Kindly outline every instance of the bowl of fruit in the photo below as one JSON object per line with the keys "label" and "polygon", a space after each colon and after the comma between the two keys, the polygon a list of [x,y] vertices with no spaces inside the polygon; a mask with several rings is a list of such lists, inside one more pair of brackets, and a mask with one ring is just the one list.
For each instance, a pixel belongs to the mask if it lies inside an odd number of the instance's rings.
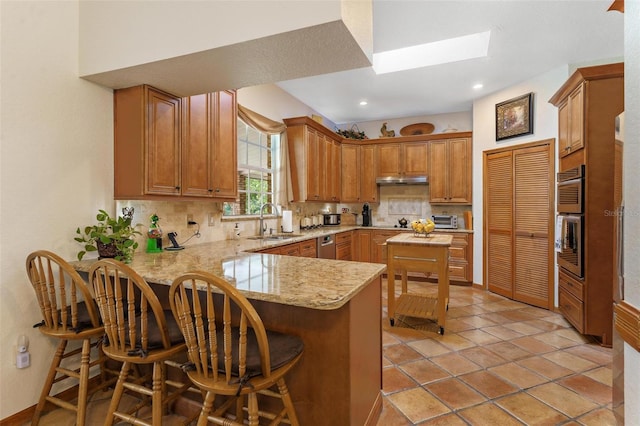
{"label": "bowl of fruit", "polygon": [[432,220],[428,219],[421,219],[417,220],[413,220],[411,223],[411,227],[414,233],[414,236],[421,237],[427,237],[435,228],[435,224]]}

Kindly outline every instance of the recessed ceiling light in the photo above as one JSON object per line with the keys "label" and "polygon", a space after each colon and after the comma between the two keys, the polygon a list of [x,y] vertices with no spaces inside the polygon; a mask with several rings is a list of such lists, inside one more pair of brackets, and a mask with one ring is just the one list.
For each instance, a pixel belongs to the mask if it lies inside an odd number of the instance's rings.
{"label": "recessed ceiling light", "polygon": [[490,31],[463,36],[384,52],[373,53],[373,68],[376,74],[381,74],[417,68],[459,61],[487,56],[490,37]]}
{"label": "recessed ceiling light", "polygon": [[368,104],[368,102],[363,100],[364,101],[360,101],[359,105],[362,106],[364,106]]}
{"label": "recessed ceiling light", "polygon": [[473,89],[479,90],[479,89],[483,88],[483,84],[479,83],[477,85],[476,83],[473,87]]}

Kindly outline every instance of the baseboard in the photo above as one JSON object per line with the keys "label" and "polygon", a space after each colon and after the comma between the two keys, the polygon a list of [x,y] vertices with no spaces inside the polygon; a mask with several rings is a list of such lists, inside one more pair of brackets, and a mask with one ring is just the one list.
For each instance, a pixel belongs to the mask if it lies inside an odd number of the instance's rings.
{"label": "baseboard", "polygon": [[[0,426],[12,426],[24,424],[31,421],[34,414],[37,403],[27,408],[4,419],[0,419]],[[55,395],[56,397],[68,402],[77,397],[78,391],[78,384]],[[98,388],[100,384],[101,379],[100,375],[96,375],[89,380],[89,393]],[[48,402],[45,406],[45,411],[60,408]],[[38,390],[38,397],[40,393],[40,390]]]}

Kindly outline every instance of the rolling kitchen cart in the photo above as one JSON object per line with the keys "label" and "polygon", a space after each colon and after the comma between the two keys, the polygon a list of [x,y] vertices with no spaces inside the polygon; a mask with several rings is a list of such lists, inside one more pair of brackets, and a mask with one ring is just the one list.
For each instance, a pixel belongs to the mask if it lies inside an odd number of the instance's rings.
{"label": "rolling kitchen cart", "polygon": [[[439,333],[444,335],[446,315],[449,298],[449,270],[448,266],[449,250],[453,237],[449,235],[436,234],[422,235],[415,235],[411,233],[402,233],[386,240],[387,251],[388,313],[391,325],[394,325],[396,314],[412,317],[436,320],[439,327]],[[416,272],[437,273],[438,279],[438,293],[436,297],[414,294],[410,294],[407,290],[407,275],[409,271]],[[402,292],[396,300],[395,292],[395,272],[401,273]]]}

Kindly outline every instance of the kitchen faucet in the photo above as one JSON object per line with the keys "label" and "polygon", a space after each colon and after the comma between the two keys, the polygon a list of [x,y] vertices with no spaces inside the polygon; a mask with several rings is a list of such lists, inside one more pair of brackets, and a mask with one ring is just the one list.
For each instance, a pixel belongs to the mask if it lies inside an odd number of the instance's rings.
{"label": "kitchen faucet", "polygon": [[277,218],[279,214],[277,206],[272,203],[263,203],[260,208],[259,227],[260,228],[259,233],[260,237],[263,237],[265,232],[264,223],[263,212],[265,207],[270,206],[272,207],[272,211],[275,211],[275,215]]}

